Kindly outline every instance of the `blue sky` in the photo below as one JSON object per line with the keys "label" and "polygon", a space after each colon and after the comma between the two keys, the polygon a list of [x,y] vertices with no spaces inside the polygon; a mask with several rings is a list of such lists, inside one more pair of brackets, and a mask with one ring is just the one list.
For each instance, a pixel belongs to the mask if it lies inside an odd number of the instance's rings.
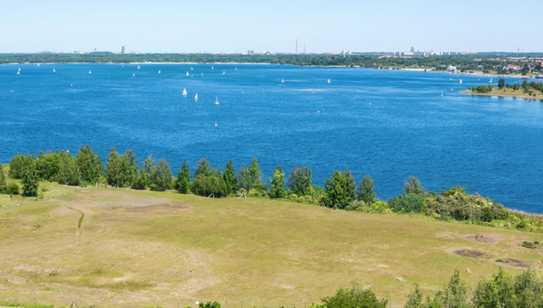
{"label": "blue sky", "polygon": [[107,50],[118,51],[123,44],[132,52],[243,52],[247,50],[281,52],[294,52],[297,37],[302,51],[304,44],[308,52],[337,52],[342,50],[363,51],[384,51],[407,50],[412,46],[422,50],[486,51],[543,51],[543,0],[457,0],[453,1],[437,0],[336,0],[277,0],[273,1],[211,0],[188,1],[160,0],[149,1],[137,0],[21,0],[4,0],[0,12],[0,52],[74,51]]}

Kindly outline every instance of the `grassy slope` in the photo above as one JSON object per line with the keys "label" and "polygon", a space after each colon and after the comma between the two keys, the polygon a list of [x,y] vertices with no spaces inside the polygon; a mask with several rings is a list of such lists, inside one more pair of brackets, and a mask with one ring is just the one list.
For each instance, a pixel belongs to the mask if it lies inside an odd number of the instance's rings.
{"label": "grassy slope", "polygon": [[[543,251],[524,249],[518,244],[523,240],[543,240],[543,235],[454,223],[439,222],[422,216],[370,215],[277,201],[254,199],[241,200],[237,199],[212,200],[189,195],[92,188],[82,189],[49,184],[46,199],[38,201],[15,199],[0,195],[0,299],[8,302],[112,306],[142,306],[160,304],[167,307],[182,304],[190,304],[197,300],[217,300],[229,306],[258,305],[277,306],[281,304],[302,306],[314,302],[342,287],[348,287],[354,282],[372,286],[379,294],[390,299],[395,306],[402,302],[416,282],[427,292],[440,287],[457,268],[471,284],[497,270],[496,258],[509,257],[529,262],[541,272]],[[488,257],[476,258],[458,256],[452,251],[464,248],[474,249],[487,253]],[[479,242],[468,237],[477,234],[484,235],[496,243]],[[83,213],[82,226],[77,227]],[[519,269],[505,267],[511,272]]]}

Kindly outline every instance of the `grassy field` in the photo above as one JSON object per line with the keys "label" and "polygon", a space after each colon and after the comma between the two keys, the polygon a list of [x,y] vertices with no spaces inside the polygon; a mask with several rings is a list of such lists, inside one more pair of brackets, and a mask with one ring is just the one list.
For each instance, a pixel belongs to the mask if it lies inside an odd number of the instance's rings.
{"label": "grassy field", "polygon": [[[158,305],[165,307],[179,307],[199,301],[217,300],[227,307],[260,306],[277,307],[281,305],[303,307],[354,283],[372,287],[380,296],[390,299],[394,308],[400,306],[416,282],[426,293],[442,287],[456,268],[473,288],[475,281],[488,276],[502,266],[508,271],[520,271],[522,266],[530,266],[541,272],[543,268],[543,250],[522,248],[520,244],[525,240],[543,240],[543,235],[456,223],[441,222],[420,216],[396,215],[373,215],[334,210],[308,205],[260,199],[231,199],[215,200],[186,195],[100,188],[73,188],[48,183],[44,200],[21,199],[0,195],[0,302],[109,307],[147,307]],[[505,258],[517,259],[522,264],[509,264],[495,262]]]}

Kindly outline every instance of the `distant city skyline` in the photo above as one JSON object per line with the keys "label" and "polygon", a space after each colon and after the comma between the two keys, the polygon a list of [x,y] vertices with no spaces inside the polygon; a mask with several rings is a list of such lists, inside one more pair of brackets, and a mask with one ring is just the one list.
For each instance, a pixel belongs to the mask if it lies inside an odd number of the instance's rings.
{"label": "distant city skyline", "polygon": [[224,53],[270,52],[275,53],[338,53],[344,51],[361,52],[408,51],[412,48],[423,51],[479,52],[483,51],[530,52],[543,51],[543,40],[539,39],[543,23],[543,3],[539,0],[524,0],[514,3],[503,0],[454,1],[422,0],[403,1],[351,0],[337,1],[281,0],[263,3],[238,0],[226,1],[213,0],[187,3],[172,0],[140,1],[121,0],[113,2],[104,0],[84,1],[57,0],[53,1],[27,0],[22,2],[3,3],[0,18],[2,33],[0,52],[89,52],[94,50],[120,53],[123,46],[126,53],[157,52],[187,53],[191,52]]}

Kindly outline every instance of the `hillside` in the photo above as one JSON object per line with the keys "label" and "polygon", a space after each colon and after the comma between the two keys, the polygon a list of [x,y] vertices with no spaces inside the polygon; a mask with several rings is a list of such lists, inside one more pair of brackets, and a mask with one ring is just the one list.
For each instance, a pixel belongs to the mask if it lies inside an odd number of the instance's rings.
{"label": "hillside", "polygon": [[227,306],[303,306],[318,301],[324,296],[333,294],[337,288],[350,286],[354,282],[371,287],[380,295],[391,300],[392,306],[399,306],[417,282],[425,293],[442,287],[454,270],[458,269],[471,286],[478,280],[487,277],[499,267],[514,272],[529,266],[539,271],[543,270],[543,249],[528,249],[521,246],[523,241],[543,241],[541,234],[439,221],[418,215],[381,215],[342,211],[295,203],[253,198],[245,199],[230,198],[217,200],[181,194],[99,188],[76,188],[45,183],[45,199],[39,201],[0,194],[0,299],[5,302],[136,307],[156,305],[167,307],[190,304],[198,300],[216,300]]}

